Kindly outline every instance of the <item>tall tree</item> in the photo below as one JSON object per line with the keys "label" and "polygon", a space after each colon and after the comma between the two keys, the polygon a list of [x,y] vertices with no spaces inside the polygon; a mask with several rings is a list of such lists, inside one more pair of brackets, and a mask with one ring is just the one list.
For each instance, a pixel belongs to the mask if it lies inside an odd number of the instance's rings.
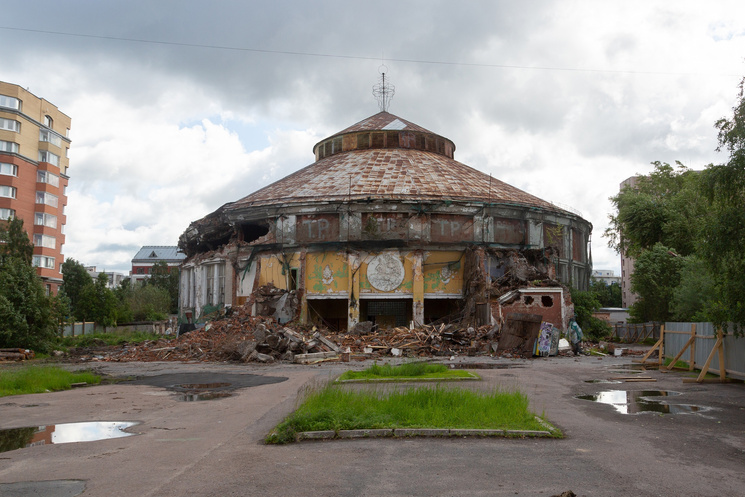
{"label": "tall tree", "polygon": [[5,225],[0,226],[0,260],[0,346],[33,348],[39,350],[47,350],[56,335],[58,322],[56,310],[55,299],[47,296],[42,283],[31,263],[33,248],[20,220],[13,220]]}
{"label": "tall tree", "polygon": [[738,100],[730,117],[720,119],[716,124],[718,131],[718,151],[726,151],[730,154],[726,164],[708,166],[703,175],[704,192],[711,203],[712,211],[711,222],[706,225],[701,254],[712,270],[716,296],[710,307],[710,315],[717,324],[724,325],[728,322],[734,322],[738,331],[745,327],[745,277],[745,174],[745,78],[739,85]]}
{"label": "tall tree", "polygon": [[23,220],[18,217],[6,222],[0,222],[0,257],[16,257],[25,263],[30,265],[32,261],[33,251],[33,244],[31,243],[27,234],[23,227]]}
{"label": "tall tree", "polygon": [[630,316],[639,322],[652,321],[666,322],[673,316],[671,307],[674,293],[680,282],[681,272],[686,260],[661,243],[657,243],[650,249],[643,251],[635,261],[634,272],[631,277],[631,290],[640,297],[630,308]]}
{"label": "tall tree", "polygon": [[87,288],[93,285],[93,279],[82,264],[74,259],[70,258],[63,263],[61,269],[63,276],[63,283],[61,287],[61,292],[69,299],[71,311],[75,319],[83,321],[89,318],[87,306],[83,305],[83,298]]}
{"label": "tall tree", "polygon": [[148,283],[156,287],[167,291],[170,297],[170,313],[178,313],[179,273],[179,269],[175,267],[169,267],[165,261],[158,261],[153,265]]}

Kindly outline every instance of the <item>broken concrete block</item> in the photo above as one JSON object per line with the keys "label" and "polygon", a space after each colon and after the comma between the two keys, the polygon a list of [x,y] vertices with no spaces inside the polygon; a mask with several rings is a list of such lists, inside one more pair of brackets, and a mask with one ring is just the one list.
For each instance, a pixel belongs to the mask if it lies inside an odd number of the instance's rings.
{"label": "broken concrete block", "polygon": [[249,361],[248,356],[254,352],[256,348],[256,342],[251,340],[245,340],[238,343],[236,347],[236,351],[240,356],[240,360],[245,362]]}
{"label": "broken concrete block", "polygon": [[371,333],[374,324],[370,321],[363,321],[365,322],[360,322],[355,325],[350,334],[357,335],[366,335]]}

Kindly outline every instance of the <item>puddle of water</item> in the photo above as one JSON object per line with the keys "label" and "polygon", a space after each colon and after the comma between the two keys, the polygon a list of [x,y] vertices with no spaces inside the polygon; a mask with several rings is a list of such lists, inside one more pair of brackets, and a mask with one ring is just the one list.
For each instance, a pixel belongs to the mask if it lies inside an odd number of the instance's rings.
{"label": "puddle of water", "polygon": [[185,393],[177,395],[177,400],[186,402],[211,400],[216,399],[230,397],[233,395],[228,392],[216,392],[206,391],[208,392]]}
{"label": "puddle of water", "polygon": [[671,397],[680,395],[680,392],[671,391],[649,390],[638,391],[616,390],[609,390],[600,392],[596,394],[577,396],[576,398],[583,400],[587,400],[611,405],[616,411],[622,414],[636,414],[646,412],[651,412],[665,414],[679,414],[701,412],[709,409],[705,407],[687,404],[668,404],[656,398],[663,397]]}
{"label": "puddle of water", "polygon": [[0,452],[41,445],[96,441],[100,440],[125,437],[136,435],[122,430],[138,424],[138,422],[80,422],[78,423],[71,423],[0,430]]}
{"label": "puddle of water", "polygon": [[220,382],[213,383],[199,383],[174,385],[172,388],[180,393],[176,397],[178,401],[183,401],[187,402],[213,400],[232,396],[231,391],[225,391],[225,387],[230,387],[232,383]]}

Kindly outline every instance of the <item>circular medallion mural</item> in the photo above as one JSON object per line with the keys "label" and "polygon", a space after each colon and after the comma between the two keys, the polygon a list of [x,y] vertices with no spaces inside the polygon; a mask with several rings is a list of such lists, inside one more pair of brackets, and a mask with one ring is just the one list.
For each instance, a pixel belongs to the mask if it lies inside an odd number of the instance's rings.
{"label": "circular medallion mural", "polygon": [[367,268],[367,278],[373,288],[382,291],[392,291],[399,287],[403,281],[405,273],[403,264],[397,256],[390,254],[381,254],[372,259]]}

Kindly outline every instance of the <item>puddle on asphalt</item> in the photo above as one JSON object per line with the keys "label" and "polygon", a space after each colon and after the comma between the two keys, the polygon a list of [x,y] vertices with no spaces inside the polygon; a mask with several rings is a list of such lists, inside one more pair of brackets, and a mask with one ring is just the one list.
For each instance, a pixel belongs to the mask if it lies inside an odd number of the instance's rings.
{"label": "puddle on asphalt", "polygon": [[681,392],[658,390],[628,391],[626,390],[608,390],[594,394],[577,396],[576,398],[610,405],[618,412],[622,414],[636,414],[646,412],[650,412],[664,414],[680,414],[702,412],[710,409],[706,407],[687,404],[668,404],[663,402],[660,398],[679,396]]}
{"label": "puddle on asphalt", "polygon": [[524,367],[523,365],[500,363],[456,363],[449,365],[450,369],[503,369],[520,368]]}
{"label": "puddle on asphalt", "polygon": [[231,383],[222,382],[220,383],[196,383],[175,385],[171,388],[177,392],[176,400],[188,402],[213,400],[232,396],[231,391],[225,391],[226,388],[231,386]]}
{"label": "puddle on asphalt", "polygon": [[139,423],[137,422],[80,422],[0,430],[0,452],[41,445],[58,444],[78,442],[86,442],[131,436],[136,434],[122,431]]}

